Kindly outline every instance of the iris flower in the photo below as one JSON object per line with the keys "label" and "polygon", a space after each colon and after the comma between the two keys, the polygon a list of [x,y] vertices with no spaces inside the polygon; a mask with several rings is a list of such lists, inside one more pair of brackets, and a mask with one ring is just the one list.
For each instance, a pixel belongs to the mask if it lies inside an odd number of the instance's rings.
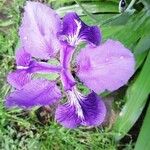
{"label": "iris flower", "polygon": [[[17,49],[16,54],[16,61],[17,69],[13,72],[9,73],[7,80],[14,87],[12,92],[6,97],[6,107],[20,107],[24,109],[28,109],[35,106],[43,106],[52,104],[66,96],[67,101],[63,103],[59,103],[55,113],[55,119],[62,125],[67,128],[75,128],[81,125],[88,126],[99,126],[104,121],[106,114],[106,108],[102,99],[98,95],[106,90],[111,92],[126,84],[134,72],[135,62],[133,54],[118,41],[115,41],[110,39],[103,43],[101,41],[101,33],[98,26],[89,26],[84,23],[75,12],[67,13],[61,21],[60,17],[51,8],[38,2],[27,2],[19,31],[20,41],[21,41],[20,48]],[[34,77],[34,73],[58,73],[62,84],[63,89],[57,86],[56,81],[52,81],[40,78],[36,79]],[[77,86],[78,81],[74,77],[72,73],[73,68],[76,75],[83,84],[90,89],[90,94],[85,95],[80,92]],[[55,58],[59,59],[59,65],[50,65],[47,61]],[[83,42],[87,45],[79,51],[76,50],[78,45]]]}

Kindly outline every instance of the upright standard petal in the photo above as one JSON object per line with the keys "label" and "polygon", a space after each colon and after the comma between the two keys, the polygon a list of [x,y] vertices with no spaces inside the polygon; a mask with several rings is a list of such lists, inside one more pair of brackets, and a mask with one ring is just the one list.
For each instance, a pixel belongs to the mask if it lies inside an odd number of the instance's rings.
{"label": "upright standard petal", "polygon": [[133,74],[134,72],[135,62],[133,54],[119,42],[118,41],[108,40],[103,44],[97,47],[92,47],[90,46],[83,49],[79,54],[77,58],[77,63],[78,69],[77,74],[80,79],[84,84],[95,92],[100,93],[106,90],[111,91],[112,91],[116,90],[122,86],[127,83],[127,82]]}
{"label": "upright standard petal", "polygon": [[60,91],[54,82],[51,82],[47,80],[41,79],[36,79],[38,80],[33,80],[24,86],[19,90],[17,90],[10,94],[6,99],[6,106],[8,107],[12,107],[16,106],[24,108],[28,108],[32,107],[37,106],[49,105],[55,102],[61,98],[61,93]]}
{"label": "upright standard petal", "polygon": [[86,96],[80,95],[82,94],[76,91],[69,91],[68,94],[68,102],[63,105],[61,105],[57,108],[55,116],[56,120],[62,125],[67,128],[75,128],[79,126],[79,125],[90,126],[97,126],[101,124],[104,120],[106,115],[106,108],[104,102],[93,92]]}
{"label": "upright standard petal", "polygon": [[47,59],[56,55],[56,54],[60,48],[60,44],[58,39],[57,37],[57,33],[60,32],[61,22],[60,18],[58,16],[52,9],[45,5],[41,3],[37,2],[27,2],[25,8],[24,17],[23,15],[22,23],[20,29],[19,34],[21,38],[21,41],[27,52],[33,56],[34,57],[40,58],[43,59]]}
{"label": "upright standard petal", "polygon": [[74,46],[80,42],[81,41],[86,41],[95,45],[99,45],[101,40],[101,34],[99,29],[98,26],[89,26],[84,23],[75,12],[70,12],[72,13],[68,13],[64,16],[63,21],[63,29],[61,35],[63,35],[63,37],[67,40],[70,45]]}

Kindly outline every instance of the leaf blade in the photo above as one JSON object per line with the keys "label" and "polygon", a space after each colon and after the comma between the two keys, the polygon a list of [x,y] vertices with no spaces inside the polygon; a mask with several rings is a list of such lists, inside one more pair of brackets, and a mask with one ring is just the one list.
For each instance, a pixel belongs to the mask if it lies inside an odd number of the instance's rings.
{"label": "leaf blade", "polygon": [[149,138],[150,132],[149,128],[150,122],[150,103],[149,106],[147,110],[146,115],[144,119],[144,121],[139,135],[136,143],[135,148],[134,150],[142,150],[140,149],[149,150],[150,149],[150,145]]}
{"label": "leaf blade", "polygon": [[123,137],[123,135],[124,137],[134,124],[140,115],[143,109],[146,102],[148,96],[150,92],[150,80],[149,76],[150,72],[150,51],[140,74],[137,78],[135,82],[128,88],[126,96],[127,100],[127,101],[122,110],[113,127],[113,130],[117,133],[115,137],[117,141],[118,140],[119,140]]}

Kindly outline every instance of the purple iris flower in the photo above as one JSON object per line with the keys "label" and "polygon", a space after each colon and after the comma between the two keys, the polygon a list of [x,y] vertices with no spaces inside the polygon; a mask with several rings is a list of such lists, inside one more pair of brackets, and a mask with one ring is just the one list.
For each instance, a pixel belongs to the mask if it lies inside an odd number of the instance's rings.
{"label": "purple iris flower", "polygon": [[[16,52],[16,58],[17,70],[8,74],[8,81],[14,88],[13,92],[8,95],[6,99],[6,103],[7,107],[12,107],[17,106],[26,109],[36,106],[50,105],[58,101],[65,95],[68,101],[63,104],[59,104],[56,110],[55,117],[60,124],[67,128],[74,128],[81,125],[88,126],[98,126],[104,121],[106,114],[106,108],[102,99],[97,95],[105,91],[105,90],[112,91],[116,90],[128,82],[128,81],[133,74],[135,63],[133,54],[118,41],[108,40],[104,43],[100,45],[101,39],[101,32],[97,26],[87,26],[74,12],[66,14],[62,20],[59,17],[51,8],[43,4],[36,2],[27,2],[26,4],[21,26],[19,31],[21,46]],[[34,79],[34,73],[59,73],[63,89],[62,93],[55,81],[51,81],[44,79]],[[91,90],[90,94],[84,95],[77,89],[77,82],[73,76],[71,70],[75,69],[75,73],[83,84]],[[50,59],[59,57],[59,65],[52,65],[47,62]],[[86,42],[86,47],[77,52],[76,49],[77,45],[82,42]],[[40,61],[42,60],[47,60],[44,62]]]}

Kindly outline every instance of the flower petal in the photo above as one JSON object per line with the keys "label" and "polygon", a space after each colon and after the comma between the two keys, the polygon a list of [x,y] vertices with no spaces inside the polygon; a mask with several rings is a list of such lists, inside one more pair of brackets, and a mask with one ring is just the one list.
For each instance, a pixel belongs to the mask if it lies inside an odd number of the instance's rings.
{"label": "flower petal", "polygon": [[29,66],[27,70],[29,73],[60,73],[61,71],[61,69],[62,67],[58,65],[57,66],[49,64],[49,63],[42,62],[38,62],[34,60],[32,61],[31,61]]}
{"label": "flower petal", "polygon": [[23,47],[22,47],[16,50],[16,62],[17,66],[28,66],[31,60],[31,58],[30,54],[27,53]]}
{"label": "flower petal", "polygon": [[22,87],[22,89],[14,91],[14,92],[9,95],[6,99],[6,106],[11,107],[16,106],[24,108],[30,108],[28,107],[38,106],[49,105],[55,102],[61,98],[61,93],[60,91],[54,82],[51,82],[47,80],[41,79],[36,79],[38,80],[33,80],[29,83]]}
{"label": "flower petal", "polygon": [[73,55],[73,54],[75,50],[75,48],[69,45],[67,44],[69,43],[63,42],[62,43],[62,49],[60,51],[60,63],[61,63],[63,68],[65,69],[69,69],[70,67],[71,62]]}
{"label": "flower petal", "polygon": [[89,126],[97,126],[101,124],[104,120],[106,115],[106,108],[104,102],[99,98],[97,94],[93,92],[89,94],[86,96],[84,96],[75,89],[77,88],[75,88],[67,92],[68,94],[68,102],[64,104],[59,106],[56,111],[55,117],[58,122],[62,125],[67,128],[75,128],[80,125]]}
{"label": "flower petal", "polygon": [[20,70],[22,69],[18,70],[17,70],[8,74],[7,79],[8,83],[10,84],[17,89],[21,89],[23,86],[29,82],[30,82],[31,78],[30,74],[26,72],[28,71],[24,70]]}
{"label": "flower petal", "polygon": [[80,125],[81,121],[79,117],[78,119],[78,115],[76,114],[76,110],[74,106],[69,104],[70,103],[66,103],[66,104],[58,106],[57,110],[56,108],[55,118],[60,124],[67,128],[75,128]]}
{"label": "flower petal", "polygon": [[66,36],[69,37],[69,43],[70,41],[71,45],[74,45],[78,40],[81,41],[86,41],[96,45],[99,45],[101,40],[101,34],[99,29],[98,26],[89,26],[84,23],[75,12],[71,12],[69,13],[68,13],[64,16],[63,21],[63,29],[61,34]]}
{"label": "flower petal", "polygon": [[62,65],[62,69],[63,67],[61,74],[61,80],[65,90],[69,90],[71,89],[74,84],[75,86],[75,81],[70,71],[70,66],[73,54],[75,49],[73,48],[75,47],[70,46],[66,43],[64,43],[66,42],[62,43],[62,49],[60,51],[60,62]]}
{"label": "flower petal", "polygon": [[93,92],[88,95],[87,95],[85,99],[83,99],[80,103],[83,113],[84,117],[84,119],[83,119],[81,124],[87,126],[97,126],[101,124],[104,120],[106,115],[106,108],[104,103],[99,97],[96,93]]}
{"label": "flower petal", "polygon": [[110,91],[114,91],[122,86],[127,83],[127,82],[133,74],[134,72],[135,62],[133,54],[119,42],[118,41],[108,40],[107,42],[97,47],[90,47],[90,46],[83,49],[78,56],[77,60],[78,70],[77,74],[81,81],[87,86],[95,92],[100,93],[106,90]]}
{"label": "flower petal", "polygon": [[57,14],[50,8],[49,7],[38,2],[27,2],[25,8],[24,17],[23,15],[22,23],[20,29],[19,34],[21,38],[21,41],[24,47],[28,53],[35,57],[43,59],[47,59],[50,57],[54,57],[60,48],[60,44],[58,39],[57,38],[57,32],[59,32],[61,23],[61,21]]}
{"label": "flower petal", "polygon": [[61,79],[63,86],[66,91],[68,90],[72,90],[70,89],[76,84],[75,80],[70,72],[71,71],[65,70],[61,72]]}

